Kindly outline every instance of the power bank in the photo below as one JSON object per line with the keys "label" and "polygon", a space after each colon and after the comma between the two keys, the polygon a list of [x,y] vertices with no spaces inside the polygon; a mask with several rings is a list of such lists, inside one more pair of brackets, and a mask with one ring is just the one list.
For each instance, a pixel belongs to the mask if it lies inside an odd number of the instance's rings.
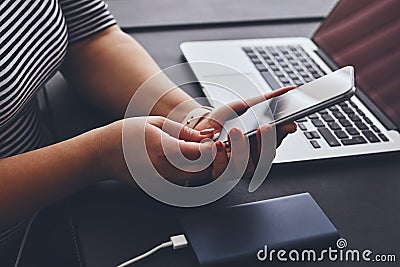
{"label": "power bank", "polygon": [[200,265],[219,265],[223,263],[233,262],[252,263],[257,262],[257,253],[266,246],[270,249],[311,249],[320,250],[334,244],[339,237],[338,231],[309,193],[304,193],[263,201],[249,203],[211,211],[184,215],[180,218],[187,238],[196,255]]}

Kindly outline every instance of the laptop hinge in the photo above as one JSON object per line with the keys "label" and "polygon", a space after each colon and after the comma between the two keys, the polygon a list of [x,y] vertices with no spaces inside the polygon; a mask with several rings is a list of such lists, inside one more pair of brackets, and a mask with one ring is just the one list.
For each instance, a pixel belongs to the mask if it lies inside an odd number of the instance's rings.
{"label": "laptop hinge", "polygon": [[[397,126],[393,123],[390,119],[369,97],[358,85],[356,85],[357,89],[356,91],[356,95],[361,102],[371,111],[380,122],[384,125],[387,130],[398,130]],[[320,48],[314,52],[333,70],[337,70],[339,67],[331,57]]]}

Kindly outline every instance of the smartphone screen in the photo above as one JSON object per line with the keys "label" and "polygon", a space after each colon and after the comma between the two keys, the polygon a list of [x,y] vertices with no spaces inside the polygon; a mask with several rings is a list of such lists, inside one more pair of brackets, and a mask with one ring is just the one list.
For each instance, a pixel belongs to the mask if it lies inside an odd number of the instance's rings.
{"label": "smartphone screen", "polygon": [[226,122],[218,140],[223,142],[227,141],[227,131],[233,128],[238,128],[244,133],[248,134],[254,132],[260,125],[271,124],[279,124],[291,121],[318,111],[332,105],[345,100],[354,94],[354,70],[352,66],[347,66],[313,81],[303,85],[285,94],[259,104],[252,107],[239,117]]}

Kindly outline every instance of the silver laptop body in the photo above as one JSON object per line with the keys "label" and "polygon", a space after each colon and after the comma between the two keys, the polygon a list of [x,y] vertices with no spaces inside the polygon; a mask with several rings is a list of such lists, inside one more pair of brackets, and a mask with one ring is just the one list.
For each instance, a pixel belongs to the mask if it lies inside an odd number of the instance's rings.
{"label": "silver laptop body", "polygon": [[[349,156],[394,151],[400,150],[400,135],[398,129],[382,115],[368,98],[362,96],[363,92],[359,89],[360,93],[352,97],[351,100],[296,122],[298,126],[297,132],[288,136],[278,149],[274,163],[280,163]],[[329,73],[337,68],[312,39],[300,37],[291,37],[289,38],[270,38],[216,41],[199,41],[182,43],[180,48],[188,62],[212,62],[228,66],[242,73],[256,84],[259,90],[264,93],[295,82],[301,84]],[[228,103],[240,98],[247,98],[260,93],[253,90],[247,90],[245,81],[229,69],[219,68],[217,72],[213,69],[191,67],[194,73],[199,81],[208,100],[215,107]],[[224,90],[220,90],[210,83],[201,83],[202,80],[211,81],[232,87],[236,91],[231,95]],[[299,68],[291,63],[301,62]],[[296,77],[301,70],[303,74],[300,78]],[[274,71],[270,67],[271,65],[279,69]],[[353,133],[350,128],[354,128],[358,133]],[[306,58],[303,63],[298,59]],[[279,64],[282,60],[283,67]]]}

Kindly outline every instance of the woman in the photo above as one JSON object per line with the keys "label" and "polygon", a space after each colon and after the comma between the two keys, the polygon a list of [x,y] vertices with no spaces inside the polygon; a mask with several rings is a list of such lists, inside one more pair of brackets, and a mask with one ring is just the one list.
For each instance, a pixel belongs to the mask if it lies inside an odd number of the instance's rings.
{"label": "woman", "polygon": [[[24,227],[27,218],[45,205],[70,194],[92,183],[110,178],[134,184],[126,166],[123,155],[121,137],[123,121],[119,120],[104,127],[90,131],[68,140],[42,148],[46,141],[43,137],[35,97],[37,90],[59,70],[75,88],[79,88],[82,95],[118,118],[122,118],[130,99],[143,82],[160,70],[158,66],[138,43],[120,29],[104,3],[100,0],[40,0],[32,1],[3,1],[0,6],[1,21],[0,114],[0,253],[14,251],[18,248],[10,246]],[[150,115],[157,116],[147,119],[131,118],[132,131],[143,126],[150,131],[145,133],[155,138],[149,153],[155,167],[163,169],[168,163],[162,153],[160,138],[163,133],[162,126],[166,123],[173,125],[184,122],[188,115],[196,113],[200,117],[190,122],[181,132],[179,136],[169,136],[170,142],[179,144],[183,154],[198,155],[203,146],[218,151],[212,166],[199,174],[184,173],[186,179],[197,179],[199,175],[203,177],[217,176],[226,166],[230,156],[221,142],[199,143],[202,139],[211,137],[220,127],[213,119],[222,111],[218,110],[211,111],[203,107],[180,89],[165,93],[160,87],[146,91],[145,97],[156,103]],[[243,134],[237,130],[231,130],[230,135],[231,140],[241,145],[245,142]],[[290,124],[279,130],[280,141],[287,133],[295,131],[295,124]],[[166,176],[181,177],[183,173],[168,167]],[[248,105],[239,102],[232,107],[238,112],[243,112]],[[179,106],[171,116],[170,111]],[[183,139],[189,142],[181,142],[177,139]]]}

